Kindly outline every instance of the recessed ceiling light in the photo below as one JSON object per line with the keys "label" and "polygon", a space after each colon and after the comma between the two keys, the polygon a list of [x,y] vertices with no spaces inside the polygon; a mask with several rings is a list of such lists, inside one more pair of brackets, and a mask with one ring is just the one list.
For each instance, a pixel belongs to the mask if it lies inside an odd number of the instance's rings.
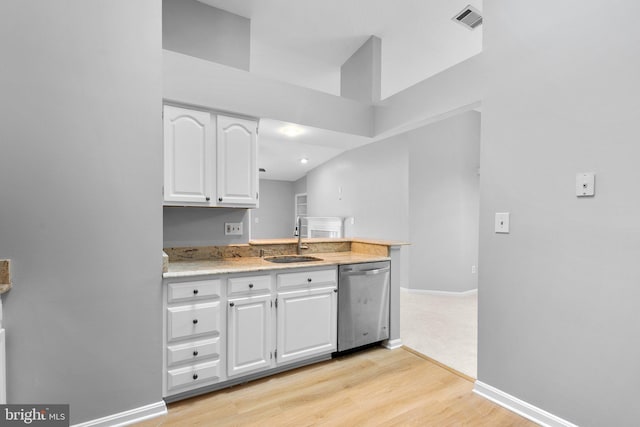
{"label": "recessed ceiling light", "polygon": [[289,137],[295,137],[305,132],[304,131],[303,129],[297,126],[293,125],[288,125],[279,129],[280,133],[281,133]]}
{"label": "recessed ceiling light", "polygon": [[306,158],[301,158],[300,161],[301,164],[306,164],[308,163],[308,159]]}

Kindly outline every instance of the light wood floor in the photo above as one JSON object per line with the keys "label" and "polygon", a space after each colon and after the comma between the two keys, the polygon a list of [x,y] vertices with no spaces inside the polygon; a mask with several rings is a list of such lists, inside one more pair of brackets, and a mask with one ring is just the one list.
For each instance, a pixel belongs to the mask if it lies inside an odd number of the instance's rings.
{"label": "light wood floor", "polygon": [[473,383],[432,362],[404,349],[390,350],[379,347],[287,372],[239,386],[171,404],[168,415],[136,424],[141,427],[162,426],[422,426],[534,426],[537,425],[473,393]]}

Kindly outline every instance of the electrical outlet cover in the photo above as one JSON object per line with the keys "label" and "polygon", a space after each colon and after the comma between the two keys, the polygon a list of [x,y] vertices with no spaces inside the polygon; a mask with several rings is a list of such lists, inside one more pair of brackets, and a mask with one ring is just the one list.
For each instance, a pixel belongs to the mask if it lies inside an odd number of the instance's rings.
{"label": "electrical outlet cover", "polygon": [[595,173],[577,173],[576,176],[576,196],[581,197],[591,197],[595,195]]}
{"label": "electrical outlet cover", "polygon": [[243,224],[241,223],[225,223],[225,235],[242,235],[243,233]]}

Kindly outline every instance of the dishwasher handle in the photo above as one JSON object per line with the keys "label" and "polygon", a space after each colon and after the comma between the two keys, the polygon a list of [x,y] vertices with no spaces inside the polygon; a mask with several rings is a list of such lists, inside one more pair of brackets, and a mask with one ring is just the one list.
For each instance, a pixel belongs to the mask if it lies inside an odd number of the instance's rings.
{"label": "dishwasher handle", "polygon": [[388,266],[384,268],[373,269],[365,270],[345,270],[340,273],[343,275],[353,276],[356,275],[372,275],[379,274],[384,272],[388,272],[390,270]]}

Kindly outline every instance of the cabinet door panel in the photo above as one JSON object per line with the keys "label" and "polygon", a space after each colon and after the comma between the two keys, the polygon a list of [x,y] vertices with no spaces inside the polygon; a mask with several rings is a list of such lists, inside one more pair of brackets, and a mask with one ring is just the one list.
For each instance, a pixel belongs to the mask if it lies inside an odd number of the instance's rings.
{"label": "cabinet door panel", "polygon": [[164,174],[165,178],[164,193],[164,199],[166,203],[177,202],[208,204],[212,189],[215,133],[210,113],[166,105],[164,109]]}
{"label": "cabinet door panel", "polygon": [[218,115],[217,120],[217,187],[218,205],[237,205],[256,206],[258,194],[257,145],[257,122]]}
{"label": "cabinet door panel", "polygon": [[278,295],[277,363],[283,363],[306,358],[316,355],[331,353],[337,349],[337,295],[334,287],[324,288],[282,293]]}
{"label": "cabinet door panel", "polygon": [[271,364],[271,336],[272,332],[271,319],[271,295],[233,299],[228,301],[228,319],[227,323],[228,331],[228,359],[227,363],[229,376],[241,374],[268,368]]}

